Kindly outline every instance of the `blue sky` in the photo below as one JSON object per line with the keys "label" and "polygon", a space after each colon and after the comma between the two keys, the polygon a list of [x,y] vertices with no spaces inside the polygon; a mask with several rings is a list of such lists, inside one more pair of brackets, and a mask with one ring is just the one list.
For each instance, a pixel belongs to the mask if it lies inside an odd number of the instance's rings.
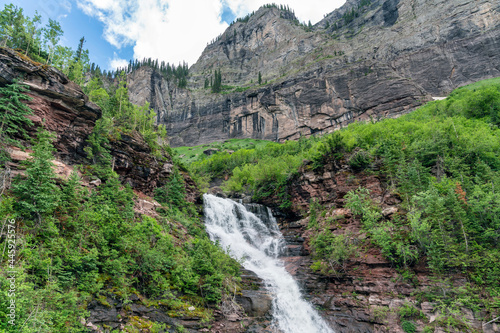
{"label": "blue sky", "polygon": [[84,46],[89,50],[91,61],[96,63],[103,69],[110,69],[127,64],[130,59],[149,57],[176,64],[185,61],[191,66],[198,58],[207,44],[224,31],[236,17],[241,17],[257,9],[264,4],[272,2],[287,5],[294,10],[300,20],[306,22],[310,20],[315,23],[328,13],[342,5],[346,0],[287,0],[281,1],[267,0],[14,0],[8,1],[0,0],[1,9],[6,4],[11,3],[24,9],[26,15],[32,17],[37,10],[46,23],[48,18],[57,19],[65,33],[61,40],[61,44],[76,48],[81,37],[85,36],[86,42]]}

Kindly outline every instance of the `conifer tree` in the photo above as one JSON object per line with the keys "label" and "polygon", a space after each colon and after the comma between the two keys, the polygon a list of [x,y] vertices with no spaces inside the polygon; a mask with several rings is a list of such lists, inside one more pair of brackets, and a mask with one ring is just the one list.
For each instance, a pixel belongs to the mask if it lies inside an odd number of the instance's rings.
{"label": "conifer tree", "polygon": [[185,199],[186,189],[185,191],[184,179],[182,175],[176,166],[173,170],[168,182],[163,186],[155,189],[155,198],[163,203],[167,203],[171,208],[183,208],[186,204]]}
{"label": "conifer tree", "polygon": [[28,90],[27,86],[23,85],[16,81],[15,82],[4,87],[0,87],[0,163],[6,159],[7,157],[5,150],[7,145],[18,145],[19,141],[14,138],[15,135],[25,138],[27,137],[26,131],[23,127],[23,125],[32,125],[32,121],[25,116],[32,114],[32,110],[23,103],[23,101],[29,101],[31,98],[23,93]]}
{"label": "conifer tree", "polygon": [[220,93],[222,89],[222,79],[221,70],[219,69],[220,70],[215,70],[213,83],[212,86],[212,92],[215,93]]}
{"label": "conifer tree", "polygon": [[52,213],[59,204],[59,190],[55,183],[55,175],[52,161],[54,148],[52,144],[55,135],[43,129],[39,129],[37,135],[37,139],[31,155],[33,157],[25,162],[27,166],[25,171],[26,179],[20,177],[16,178],[12,186],[13,193],[18,199],[15,205],[16,210],[21,213],[24,217],[40,223],[43,217]]}

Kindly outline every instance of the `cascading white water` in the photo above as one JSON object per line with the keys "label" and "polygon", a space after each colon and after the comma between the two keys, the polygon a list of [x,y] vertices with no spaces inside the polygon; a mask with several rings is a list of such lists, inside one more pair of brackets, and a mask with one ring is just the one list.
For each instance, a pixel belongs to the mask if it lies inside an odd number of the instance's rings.
{"label": "cascading white water", "polygon": [[212,241],[218,240],[223,248],[230,248],[230,255],[238,259],[242,258],[244,267],[258,275],[265,283],[266,287],[273,295],[273,324],[281,331],[287,333],[326,333],[333,332],[310,304],[303,299],[298,285],[291,275],[286,271],[278,257],[284,248],[284,240],[272,215],[268,214],[272,219],[267,225],[255,215],[247,210],[244,206],[229,199],[220,198],[209,194],[204,194],[204,208],[206,219],[205,224]]}

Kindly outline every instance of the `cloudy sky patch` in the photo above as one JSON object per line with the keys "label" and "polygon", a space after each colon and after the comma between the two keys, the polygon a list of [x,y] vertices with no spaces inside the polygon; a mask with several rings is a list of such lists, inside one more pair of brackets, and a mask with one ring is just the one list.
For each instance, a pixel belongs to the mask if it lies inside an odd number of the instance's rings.
{"label": "cloudy sky patch", "polygon": [[11,3],[24,9],[26,14],[32,17],[36,11],[43,16],[44,24],[51,18],[59,21],[65,33],[61,40],[62,45],[76,49],[82,35],[86,41],[84,47],[89,49],[91,61],[96,63],[102,69],[111,70],[126,63],[130,60],[148,58],[158,59],[176,65],[185,61],[190,65],[194,64],[208,43],[223,32],[236,17],[242,17],[264,5],[272,2],[289,6],[301,21],[306,23],[310,20],[313,24],[322,19],[324,15],[341,6],[345,0],[211,0],[0,0],[0,5]]}
{"label": "cloudy sky patch", "polygon": [[[153,58],[176,64],[186,61],[190,65],[196,61],[208,43],[224,31],[236,17],[242,17],[270,1],[263,0],[133,0],[77,0],[77,5],[84,13],[97,19],[103,24],[104,28],[103,38],[118,49],[126,47],[133,47],[134,59]],[[325,15],[341,5],[343,0],[330,1],[320,0],[288,0],[277,4],[287,5],[294,10],[300,21],[316,23]],[[113,58],[112,64],[119,63]]]}

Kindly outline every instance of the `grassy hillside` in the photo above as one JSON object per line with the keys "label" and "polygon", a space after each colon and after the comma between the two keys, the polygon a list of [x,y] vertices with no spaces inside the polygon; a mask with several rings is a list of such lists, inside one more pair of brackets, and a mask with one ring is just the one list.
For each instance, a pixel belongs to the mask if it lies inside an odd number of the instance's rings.
{"label": "grassy hillside", "polygon": [[230,139],[222,142],[215,142],[213,143],[190,147],[183,147],[173,148],[177,155],[180,161],[186,165],[190,165],[192,163],[196,161],[203,160],[209,156],[202,152],[209,150],[231,153],[241,149],[253,149],[263,147],[269,143],[269,141],[253,139]]}

